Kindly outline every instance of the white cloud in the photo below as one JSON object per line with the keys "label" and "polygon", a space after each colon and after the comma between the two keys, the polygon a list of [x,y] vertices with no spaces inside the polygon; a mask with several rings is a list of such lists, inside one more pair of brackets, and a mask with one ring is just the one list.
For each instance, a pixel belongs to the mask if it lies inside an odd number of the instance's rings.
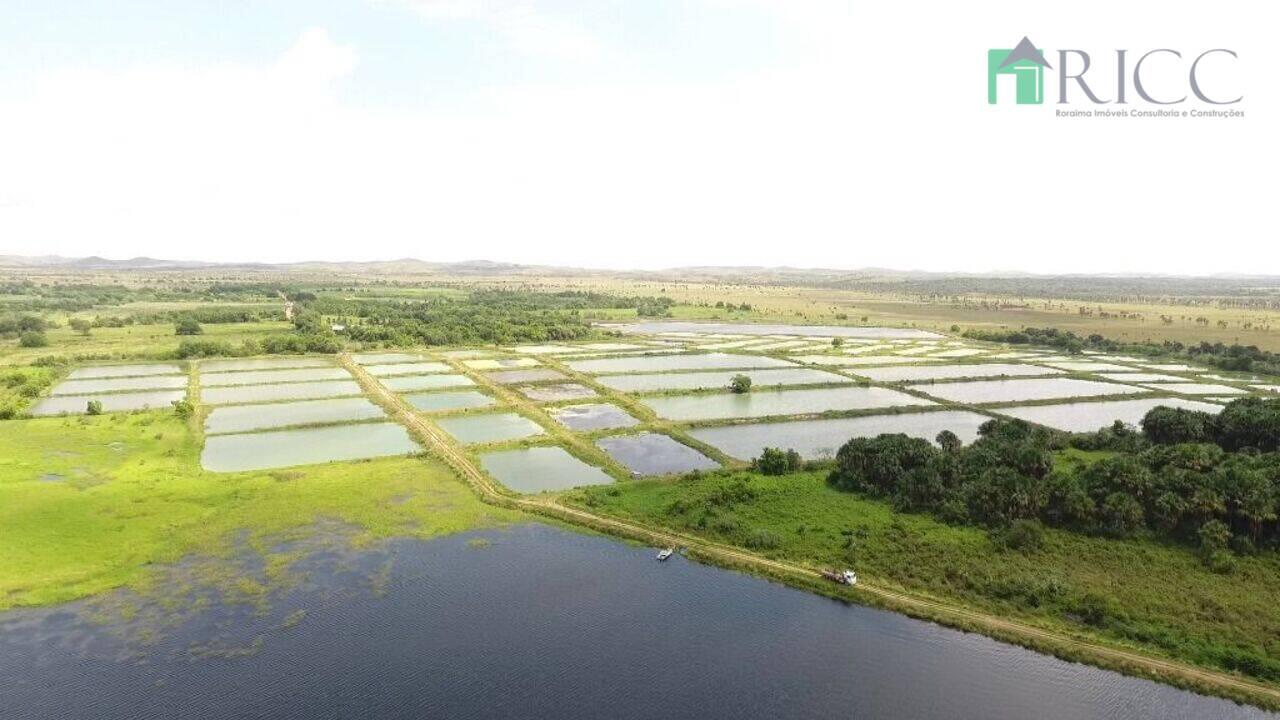
{"label": "white cloud", "polygon": [[573,60],[597,59],[605,53],[605,47],[598,37],[581,24],[539,9],[536,3],[525,0],[397,0],[430,21],[464,21],[481,23],[491,28],[515,51],[532,55],[547,55]]}

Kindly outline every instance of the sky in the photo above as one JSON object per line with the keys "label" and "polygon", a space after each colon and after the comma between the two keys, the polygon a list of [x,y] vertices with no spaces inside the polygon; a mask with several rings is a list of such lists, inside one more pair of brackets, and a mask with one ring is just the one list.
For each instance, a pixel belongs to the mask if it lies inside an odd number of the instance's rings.
{"label": "sky", "polygon": [[[801,0],[0,0],[0,254],[232,261],[368,260],[493,261],[625,269],[726,265],[985,271],[1280,274],[1276,215],[1279,61],[1270,8],[1256,0],[882,3]],[[1062,106],[1051,76],[1045,105],[1014,105],[1003,83],[1000,105],[987,104],[987,50],[1014,46],[1026,34],[1059,69],[1059,48],[1084,49],[1094,61],[1090,83],[1105,100],[1115,96],[1115,49],[1127,49],[1130,63],[1151,48],[1179,49],[1148,58],[1145,90],[1158,100],[1188,94],[1188,65],[1205,49],[1230,48],[1205,60],[1199,76],[1211,96],[1238,97],[1243,117],[1056,117],[1055,110],[1119,108],[1086,103],[1078,91]],[[1193,99],[1176,110],[1215,109]]]}

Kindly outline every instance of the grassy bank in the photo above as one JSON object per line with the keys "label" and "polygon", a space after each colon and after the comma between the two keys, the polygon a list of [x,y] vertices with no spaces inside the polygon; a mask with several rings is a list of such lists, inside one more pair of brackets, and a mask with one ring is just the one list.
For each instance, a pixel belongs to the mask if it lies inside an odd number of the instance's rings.
{"label": "grassy bank", "polygon": [[357,542],[392,536],[426,537],[501,524],[520,518],[518,513],[484,504],[446,467],[429,458],[396,458],[277,471],[213,474],[200,469],[198,441],[185,423],[168,411],[91,417],[36,419],[7,424],[0,436],[0,608],[61,602],[122,586],[143,588],[151,578],[150,567],[177,561],[190,554],[220,555],[245,542],[264,553],[278,540],[296,536],[322,520],[353,526]]}
{"label": "grassy bank", "polygon": [[1268,661],[1280,657],[1280,564],[1273,558],[1241,558],[1234,574],[1226,576],[1209,572],[1189,549],[1145,540],[1105,539],[1049,530],[1040,549],[1027,551],[1004,549],[983,529],[945,525],[927,516],[897,513],[887,504],[828,488],[821,472],[773,478],[741,473],[670,481],[639,482],[575,492],[571,501],[598,512],[738,546],[778,559],[818,566],[854,567],[866,580],[1078,636],[1096,637],[1200,665],[1231,670],[1274,682]]}

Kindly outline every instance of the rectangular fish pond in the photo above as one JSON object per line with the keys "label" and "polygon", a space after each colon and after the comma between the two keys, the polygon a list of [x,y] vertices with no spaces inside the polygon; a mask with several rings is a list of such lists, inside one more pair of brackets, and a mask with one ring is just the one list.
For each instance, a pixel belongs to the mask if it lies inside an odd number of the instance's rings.
{"label": "rectangular fish pond", "polygon": [[655,433],[642,433],[638,434],[603,438],[595,443],[613,459],[624,466],[636,476],[662,475],[688,472],[696,469],[707,470],[720,467],[718,463],[694,449],[683,444],[666,435]]}
{"label": "rectangular fish pond", "polygon": [[966,445],[977,439],[977,428],[992,418],[981,414],[964,411],[943,410],[872,416],[748,424],[691,429],[689,435],[733,457],[745,461],[758,457],[766,447],[797,450],[806,460],[831,458],[845,442],[856,437],[873,437],[883,434],[903,434],[932,441],[944,430],[953,431]]}
{"label": "rectangular fish pond", "polygon": [[876,387],[840,387],[834,388],[790,390],[764,390],[741,394],[673,396],[646,399],[642,401],[664,419],[691,421],[746,417],[759,417],[801,414],[815,414],[830,411],[856,410],[902,406],[933,405],[931,401],[919,398],[894,390]]}
{"label": "rectangular fish pond", "polygon": [[207,438],[201,458],[203,468],[216,472],[231,472],[266,469],[416,453],[421,449],[409,436],[405,428],[395,423],[376,423],[212,436]]}
{"label": "rectangular fish pond", "polygon": [[186,396],[186,390],[162,390],[162,391],[70,396],[56,396],[43,399],[31,410],[31,415],[42,416],[65,414],[86,414],[88,401],[101,402],[104,412],[110,412],[152,409],[170,409],[173,402],[183,400]]}
{"label": "rectangular fish pond", "polygon": [[479,457],[482,468],[507,487],[517,492],[529,494],[547,491],[554,491],[588,485],[599,485],[612,483],[614,479],[602,470],[578,459],[560,447],[536,447],[483,453]]}
{"label": "rectangular fish pond", "polygon": [[350,379],[351,375],[344,367],[319,367],[291,369],[244,371],[201,374],[200,381],[202,387],[211,387],[266,384]]}
{"label": "rectangular fish pond", "polygon": [[565,361],[566,365],[576,371],[594,374],[653,372],[747,368],[794,367],[792,362],[771,357],[722,353],[702,354],[656,355],[576,360]]}
{"label": "rectangular fish pond", "polygon": [[184,389],[188,386],[188,379],[184,374],[175,376],[157,376],[98,379],[66,380],[55,386],[51,391],[51,395],[73,395],[147,390]]}
{"label": "rectangular fish pond", "polygon": [[1084,402],[1001,408],[997,413],[1068,432],[1092,432],[1112,424],[1117,420],[1136,426],[1152,408],[1163,406],[1218,414],[1223,406],[1176,398],[1151,398],[1131,400]]}
{"label": "rectangular fish pond", "polygon": [[436,424],[461,443],[471,444],[495,442],[519,439],[544,434],[543,428],[533,421],[514,412],[499,412],[437,419]]}
{"label": "rectangular fish pond", "polygon": [[675,390],[721,389],[727,388],[733,376],[740,374],[750,377],[754,387],[766,386],[828,384],[857,382],[852,379],[834,373],[812,368],[747,369],[743,371],[632,374],[600,377],[597,382],[613,389],[628,392],[649,392]]}
{"label": "rectangular fish pond", "polygon": [[376,377],[384,377],[400,375],[410,375],[430,373],[441,373],[452,372],[452,368],[444,362],[426,361],[424,362],[408,362],[404,363],[369,365],[363,367],[367,372]]}
{"label": "rectangular fish pond", "polygon": [[211,410],[205,421],[205,432],[210,435],[251,431],[300,425],[323,424],[367,420],[386,417],[381,408],[362,397],[353,397],[251,405],[217,407]]}
{"label": "rectangular fish pond", "polygon": [[1048,375],[1063,374],[1061,370],[1031,365],[1000,363],[952,365],[937,365],[867,368],[850,371],[855,374],[879,382],[893,382],[939,380],[949,380],[963,378],[1008,377]]}
{"label": "rectangular fish pond", "polygon": [[183,369],[175,364],[159,364],[105,365],[78,368],[70,372],[67,378],[73,380],[97,378],[134,377],[157,375],[182,374]]}
{"label": "rectangular fish pond", "polygon": [[590,431],[628,427],[638,424],[639,420],[617,406],[604,403],[572,405],[557,408],[553,408],[548,411],[553,418],[571,430],[582,431]]}
{"label": "rectangular fish pond", "polygon": [[209,373],[289,369],[323,367],[328,367],[334,364],[331,357],[304,357],[273,357],[215,360],[209,360],[201,361],[198,367],[201,373]]}
{"label": "rectangular fish pond", "polygon": [[201,389],[201,400],[207,404],[232,404],[310,399],[361,395],[361,389],[354,380],[333,380],[329,381],[290,383],[271,385],[237,386]]}
{"label": "rectangular fish pond", "polygon": [[930,395],[954,402],[971,403],[986,403],[1009,402],[1140,393],[1147,392],[1146,388],[1110,383],[1070,378],[1046,378],[1042,379],[1021,379],[962,382],[918,386],[918,389]]}
{"label": "rectangular fish pond", "polygon": [[381,379],[381,384],[394,392],[405,392],[460,387],[467,387],[474,386],[474,382],[465,376],[457,374],[436,374],[434,375],[418,375],[398,376]]}
{"label": "rectangular fish pond", "polygon": [[491,406],[497,403],[495,399],[478,391],[469,390],[465,391],[450,391],[422,393],[403,396],[403,399],[416,409],[425,412],[439,412]]}

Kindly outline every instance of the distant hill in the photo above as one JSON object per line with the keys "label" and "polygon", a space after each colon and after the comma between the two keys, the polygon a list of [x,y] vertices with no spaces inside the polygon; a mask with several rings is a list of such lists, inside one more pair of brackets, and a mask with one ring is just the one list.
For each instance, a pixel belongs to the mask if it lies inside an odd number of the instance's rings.
{"label": "distant hill", "polygon": [[0,270],[96,272],[214,271],[405,276],[421,275],[451,277],[612,277],[671,282],[725,282],[749,284],[786,284],[930,294],[961,294],[978,291],[1012,295],[1054,293],[1067,298],[1087,287],[1091,291],[1141,291],[1145,293],[1182,292],[1210,295],[1217,291],[1232,291],[1247,287],[1269,291],[1280,287],[1280,276],[1232,274],[1199,277],[1150,274],[1078,274],[1042,275],[1020,271],[994,271],[982,273],[936,272],[882,268],[843,269],[748,266],[693,266],[656,270],[608,270],[471,260],[458,262],[435,262],[412,258],[359,262],[333,261],[306,261],[286,263],[221,263],[197,261],[179,261],[142,257],[117,260],[96,256],[73,259],[55,255],[37,256],[0,255]]}

